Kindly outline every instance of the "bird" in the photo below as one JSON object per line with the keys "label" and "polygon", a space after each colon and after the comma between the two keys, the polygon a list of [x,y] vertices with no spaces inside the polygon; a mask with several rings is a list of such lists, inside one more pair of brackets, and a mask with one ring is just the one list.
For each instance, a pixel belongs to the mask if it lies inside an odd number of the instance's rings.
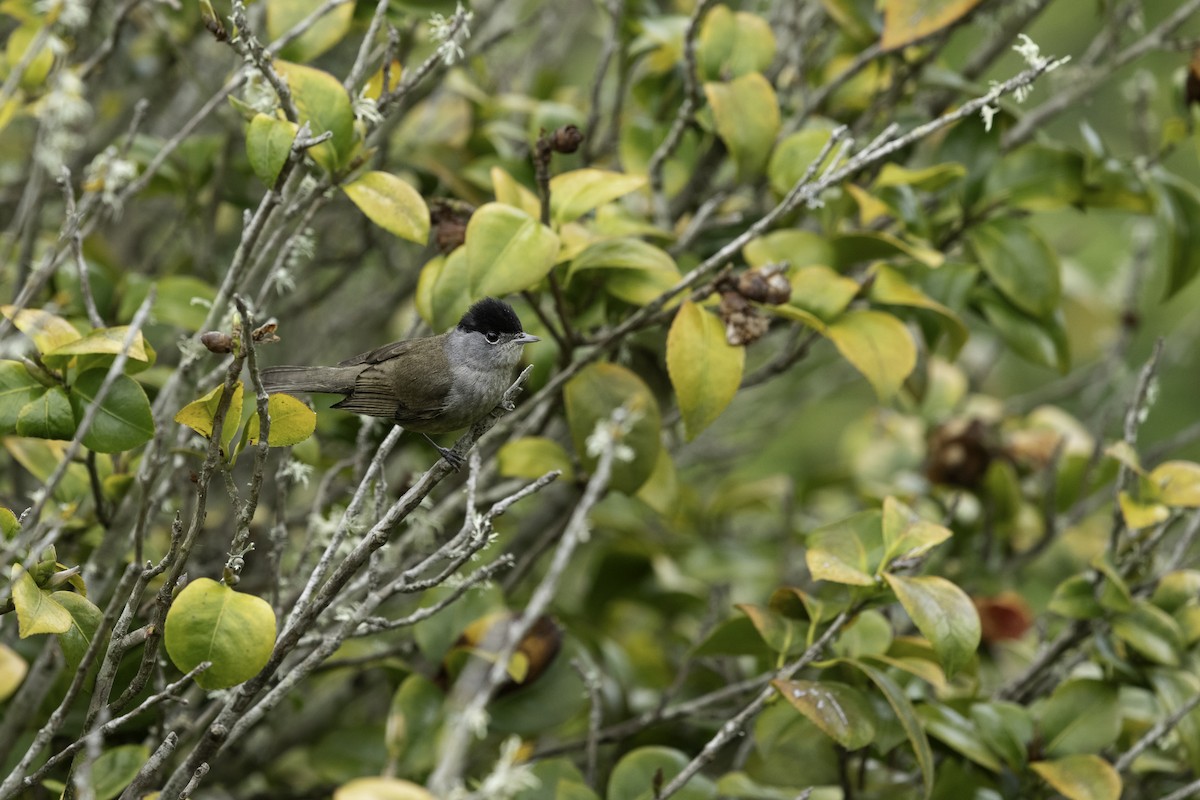
{"label": "bird", "polygon": [[390,343],[329,366],[280,366],[263,369],[260,376],[267,393],[331,393],[345,396],[331,407],[388,420],[410,431],[421,433],[456,470],[463,464],[460,456],[434,442],[429,435],[462,429],[480,419],[496,407],[511,384],[513,373],[522,356],[524,346],[541,340],[524,331],[517,313],[505,302],[488,296],[472,304],[454,328],[442,334]]}

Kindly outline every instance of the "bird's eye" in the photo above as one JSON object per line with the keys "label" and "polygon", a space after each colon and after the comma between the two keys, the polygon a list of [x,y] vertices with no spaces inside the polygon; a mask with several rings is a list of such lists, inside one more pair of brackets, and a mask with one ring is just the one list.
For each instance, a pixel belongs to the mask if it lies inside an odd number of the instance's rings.
{"label": "bird's eye", "polygon": [[491,344],[495,344],[499,342],[500,336],[498,333],[493,331],[494,332],[486,332],[485,337],[486,341]]}

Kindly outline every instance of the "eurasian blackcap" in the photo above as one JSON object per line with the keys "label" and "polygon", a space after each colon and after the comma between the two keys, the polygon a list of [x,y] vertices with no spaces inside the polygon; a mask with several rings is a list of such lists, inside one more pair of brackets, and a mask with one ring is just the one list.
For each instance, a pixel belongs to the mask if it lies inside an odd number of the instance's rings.
{"label": "eurasian blackcap", "polygon": [[429,439],[429,433],[442,433],[465,428],[493,410],[511,384],[525,344],[539,341],[538,337],[525,333],[516,312],[505,302],[487,297],[472,305],[455,328],[439,335],[395,342],[328,367],[284,366],[262,369],[261,378],[268,393],[320,392],[346,395],[332,407],[386,419],[423,434],[456,469],[462,459]]}

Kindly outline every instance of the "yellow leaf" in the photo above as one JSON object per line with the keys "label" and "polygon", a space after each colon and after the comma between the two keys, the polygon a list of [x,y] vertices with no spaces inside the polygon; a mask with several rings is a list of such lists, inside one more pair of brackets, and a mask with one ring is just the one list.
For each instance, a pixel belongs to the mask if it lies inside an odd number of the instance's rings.
{"label": "yellow leaf", "polygon": [[399,237],[421,244],[427,243],[430,229],[430,214],[427,205],[416,189],[400,178],[385,172],[373,171],[342,187],[344,192],[367,217],[381,227]]}
{"label": "yellow leaf", "polygon": [[1200,464],[1186,461],[1170,461],[1162,464],[1152,470],[1149,476],[1150,480],[1158,487],[1160,501],[1169,506],[1194,508],[1200,506]]}
{"label": "yellow leaf", "polygon": [[905,46],[946,27],[960,18],[977,5],[981,0],[883,0],[884,25],[880,44],[883,50],[888,51]]}
{"label": "yellow leaf", "polygon": [[690,301],[686,301],[680,306],[667,337],[667,367],[680,407],[688,440],[692,439],[720,415],[732,400],[741,383],[745,357],[744,348],[728,345],[723,325],[718,318]]}
{"label": "yellow leaf", "polygon": [[870,381],[880,399],[886,400],[895,394],[916,365],[916,347],[906,326],[895,317],[881,311],[849,311],[828,327],[825,332],[843,356]]}
{"label": "yellow leaf", "polygon": [[1057,791],[1070,800],[1118,800],[1123,789],[1120,774],[1106,761],[1097,755],[1079,754],[1067,756],[1050,761],[1032,762],[1030,767]]}
{"label": "yellow leaf", "polygon": [[46,353],[82,338],[77,330],[66,320],[56,315],[37,309],[18,309],[11,305],[0,306],[0,312],[12,322],[14,326],[32,340],[40,353]]}

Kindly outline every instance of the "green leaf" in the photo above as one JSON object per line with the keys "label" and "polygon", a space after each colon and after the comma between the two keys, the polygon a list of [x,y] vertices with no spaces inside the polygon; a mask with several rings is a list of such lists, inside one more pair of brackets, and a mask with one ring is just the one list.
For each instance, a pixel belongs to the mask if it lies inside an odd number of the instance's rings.
{"label": "green leaf", "polygon": [[970,715],[983,739],[990,749],[1001,756],[1011,769],[1020,770],[1027,761],[1027,754],[1036,731],[1028,708],[1015,703],[998,701],[986,703],[977,703],[971,706]]}
{"label": "green leaf", "polygon": [[885,51],[895,50],[917,41],[954,23],[978,4],[981,0],[883,0],[882,5],[884,24],[879,46]]}
{"label": "green leaf", "polygon": [[724,5],[719,4],[712,7],[704,18],[696,43],[697,66],[703,79],[710,80],[737,77],[750,72],[761,72],[771,65],[776,53],[776,40],[768,22],[760,16],[743,11],[733,12]]}
{"label": "green leaf", "polygon": [[1030,226],[1021,220],[1010,218],[1000,218],[976,226],[967,233],[968,242],[988,277],[1001,293],[1023,311],[1040,319],[1046,319],[1058,309],[1061,298],[1060,266],[1056,254],[1039,234]]}
{"label": "green leaf", "polygon": [[467,273],[472,297],[501,296],[531,288],[543,280],[553,267],[559,244],[558,236],[535,219],[515,208],[497,203],[488,203],[476,210],[471,217],[466,230]]}
{"label": "green leaf", "polygon": [[981,766],[998,773],[1003,769],[1000,761],[983,740],[975,725],[967,718],[950,707],[939,703],[931,703],[920,705],[919,715],[928,734],[955,751]]}
{"label": "green leaf", "polygon": [[[609,780],[606,800],[654,800],[654,784],[660,780],[663,787],[680,773],[690,760],[683,752],[665,747],[641,747],[626,753],[615,766]],[[710,780],[702,775],[696,775],[673,797],[682,800],[713,800],[716,796],[716,787]]]}
{"label": "green leaf", "polygon": [[882,512],[882,534],[885,551],[881,564],[886,565],[896,558],[913,558],[923,554],[952,536],[951,531],[945,527],[922,519],[909,507],[894,497],[885,497]]}
{"label": "green leaf", "polygon": [[968,338],[968,331],[963,321],[954,311],[931,298],[918,288],[907,281],[897,269],[883,264],[876,266],[870,291],[871,299],[880,304],[904,306],[925,309],[931,311],[940,317],[950,338],[952,355],[957,354]]}
{"label": "green leaf", "polygon": [[616,409],[624,406],[634,415],[635,421],[630,431],[620,443],[633,449],[633,461],[614,465],[611,488],[629,494],[635,492],[650,476],[656,465],[660,448],[661,418],[657,403],[649,388],[635,372],[614,364],[596,363],[585,368],[565,385],[563,392],[567,418],[576,452],[588,472],[595,468],[597,457],[587,454],[586,441],[593,433],[598,422],[608,420]]}
{"label": "green leaf", "polygon": [[825,333],[845,358],[869,380],[880,399],[885,400],[895,395],[916,364],[916,347],[906,326],[894,316],[876,311],[856,311],[847,312],[829,325]]}
{"label": "green leaf", "polygon": [[737,166],[739,178],[748,179],[760,173],[766,165],[780,127],[780,114],[774,89],[764,76],[753,71],[726,83],[705,83],[704,88],[714,119],[717,134],[724,142]]}
{"label": "green leaf", "polygon": [[681,412],[688,441],[693,439],[722,413],[736,394],[742,379],[745,357],[744,348],[728,344],[722,322],[715,316],[689,300],[680,305],[668,334],[666,361],[670,378]]}
{"label": "green leaf", "polygon": [[935,767],[933,756],[925,731],[910,700],[901,687],[886,673],[861,661],[853,660],[845,660],[850,664],[865,674],[880,690],[891,707],[913,749],[915,758],[921,771],[924,797],[928,798],[933,790]]}
{"label": "green leaf", "polygon": [[636,305],[644,305],[679,283],[681,276],[673,258],[663,250],[639,239],[629,238],[604,239],[590,244],[572,260],[568,273],[568,282],[573,281],[579,273],[595,270],[608,270],[601,278],[606,291],[617,298]]}
{"label": "green leaf", "polygon": [[[781,195],[788,193],[808,172],[829,140],[837,124],[821,117],[810,121],[800,130],[784,137],[772,151],[767,168],[767,172],[771,188]],[[811,175],[817,178],[830,162],[834,152],[830,149]],[[818,263],[831,263],[822,261]]]}
{"label": "green leaf", "polygon": [[842,313],[859,293],[861,287],[855,280],[841,275],[826,266],[809,266],[796,269],[790,276],[792,291],[789,304],[809,312],[825,322],[830,322]]}
{"label": "green leaf", "polygon": [[[174,421],[190,428],[206,438],[212,438],[214,420],[219,403],[224,391],[224,384],[219,384],[214,389],[182,408],[174,417]],[[228,453],[228,446],[238,429],[242,413],[244,389],[242,381],[238,381],[235,385],[222,428],[221,443],[223,449]]]}
{"label": "green leaf", "polygon": [[150,756],[150,749],[143,745],[121,745],[106,750],[99,755],[91,765],[90,780],[95,800],[111,800],[121,794],[137,775]]}
{"label": "green leaf", "polygon": [[[1175,713],[1200,691],[1200,679],[1188,669],[1179,670],[1151,669],[1148,673],[1151,685],[1160,703],[1162,716]],[[1200,767],[1200,709],[1194,709],[1189,713],[1184,715],[1174,729],[1173,734],[1177,736],[1186,754],[1186,763],[1193,771]]]}
{"label": "green leaf", "polygon": [[587,787],[584,777],[568,758],[564,758],[541,759],[532,765],[531,772],[540,782],[537,786],[520,790],[512,800],[598,800],[598,796]]}
{"label": "green leaf", "polygon": [[540,201],[536,194],[516,180],[510,173],[497,166],[493,166],[489,172],[492,182],[493,192],[497,202],[520,209],[530,216],[536,218],[540,216]]}
{"label": "green leaf", "polygon": [[[4,446],[14,460],[40,481],[45,482],[49,478],[65,459],[67,443],[62,441],[7,437],[3,441]],[[54,492],[54,498],[60,502],[74,506],[91,495],[90,480],[86,466],[82,463],[74,462],[69,465],[63,478]]]}
{"label": "green leaf", "polygon": [[269,187],[273,187],[288,158],[299,127],[294,123],[258,112],[247,127],[246,140],[246,147],[249,163],[256,176]]}
{"label": "green leaf", "polygon": [[931,642],[949,678],[973,659],[981,638],[981,627],[977,611],[967,594],[948,580],[935,576],[906,577],[885,573],[885,577],[903,607],[919,630]]}
{"label": "green leaf", "polygon": [[18,564],[13,564],[10,577],[10,590],[17,617],[19,636],[23,639],[32,635],[52,633],[59,634],[67,632],[74,623],[68,610],[55,600],[50,592],[40,588],[30,573]]}
{"label": "green leaf", "polygon": [[856,750],[869,744],[876,737],[871,707],[865,696],[852,686],[831,681],[775,680],[771,684],[790,704],[811,721],[823,732],[848,750]]}
{"label": "green leaf", "polygon": [[772,263],[786,262],[793,268],[797,268],[815,265],[828,266],[834,263],[835,255],[833,247],[827,238],[816,233],[799,230],[781,230],[751,240],[743,249],[743,256],[751,267],[762,267]]}
{"label": "green leaf", "polygon": [[1066,373],[1070,366],[1069,346],[1061,312],[1057,312],[1051,318],[1039,319],[1029,315],[1013,306],[1009,301],[997,295],[985,296],[978,299],[978,305],[989,325],[1015,354],[1031,362]]}
{"label": "green leaf", "polygon": [[[314,433],[316,424],[316,414],[300,400],[287,394],[279,393],[268,396],[268,412],[271,422],[268,437],[268,445],[272,447],[283,447],[295,445],[307,439]],[[259,435],[260,421],[257,412],[247,421],[247,441],[251,444],[257,444]]]}
{"label": "green leaf", "polygon": [[328,131],[332,133],[332,138],[308,150],[313,159],[328,173],[333,173],[345,165],[356,145],[353,110],[350,98],[340,82],[330,73],[302,65],[279,60],[273,62],[277,71],[287,79],[299,116],[299,123],[308,122],[313,137]]}
{"label": "green leaf", "polygon": [[586,168],[561,173],[551,178],[549,185],[550,190],[551,218],[558,225],[573,221],[596,208],[644,186],[647,180],[645,176],[627,174],[591,168]]}
{"label": "green leaf", "polygon": [[672,517],[678,510],[677,502],[679,497],[680,485],[674,462],[667,448],[661,448],[653,470],[650,476],[637,491],[635,496],[663,517]]}
{"label": "green leaf", "polygon": [[204,689],[219,689],[236,685],[256,675],[268,661],[274,645],[276,630],[275,616],[270,604],[256,596],[238,592],[209,578],[199,578],[190,582],[175,598],[166,618],[163,643],[172,662],[181,671],[189,671],[204,661],[212,662],[211,667],[197,675],[196,682]]}
{"label": "green leaf", "polygon": [[28,664],[25,659],[5,644],[0,643],[0,704],[12,696],[20,686],[28,671]]}
{"label": "green leaf", "polygon": [[1168,173],[1159,173],[1151,183],[1156,214],[1165,229],[1168,272],[1166,288],[1163,299],[1169,299],[1192,281],[1200,271],[1200,191],[1194,185]]}
{"label": "green leaf", "polygon": [[59,642],[69,669],[73,671],[77,670],[96,632],[99,628],[103,617],[102,611],[84,596],[75,592],[63,591],[55,591],[49,596],[67,611],[71,618],[71,624],[67,630],[59,634]]}
{"label": "green leaf", "polygon": [[869,510],[820,528],[808,534],[807,539],[806,562],[813,579],[857,586],[875,586],[874,574],[882,549],[881,514],[878,510]]}
{"label": "green leaf", "polygon": [[1120,775],[1114,767],[1101,757],[1089,754],[1079,754],[1053,760],[1030,763],[1030,767],[1052,787],[1069,800],[1119,800],[1123,786]]}
{"label": "green leaf", "polygon": [[1095,597],[1095,585],[1086,575],[1074,575],[1061,582],[1055,589],[1048,606],[1050,612],[1072,619],[1093,619],[1103,614],[1103,609]]}
{"label": "green leaf", "polygon": [[894,163],[889,162],[884,164],[873,184],[875,190],[890,187],[911,186],[922,191],[933,192],[953,183],[966,176],[967,170],[964,165],[957,163],[943,163],[917,169],[913,169]]}
{"label": "green leaf", "polygon": [[1083,177],[1084,161],[1081,154],[1062,148],[1036,144],[1029,144],[1007,154],[988,172],[979,206],[986,209],[1001,206],[1026,209],[1034,211],[1053,210],[1077,205],[1083,195]]}
{"label": "green leaf", "polygon": [[445,701],[445,692],[430,680],[419,674],[412,674],[404,679],[393,695],[388,713],[385,741],[389,755],[403,765],[405,774],[428,771],[435,765],[437,736],[442,720],[442,711]]}
{"label": "green leaf", "polygon": [[530,479],[535,479],[552,470],[560,470],[563,474],[563,481],[572,481],[574,477],[571,459],[562,445],[551,439],[543,437],[524,437],[506,442],[497,453],[499,473],[503,476]]}
{"label": "green leaf", "polygon": [[[83,444],[90,449],[102,453],[113,453],[126,451],[145,443],[154,436],[153,417],[148,399],[142,387],[128,375],[120,375],[115,380],[104,399],[91,427],[83,439]],[[77,420],[82,421],[88,407],[94,403],[96,394],[107,373],[107,369],[90,369],[79,376],[70,390],[70,399]]]}
{"label": "green leaf", "polygon": [[[158,323],[177,327],[189,331],[197,331],[205,323],[208,311],[216,296],[216,289],[208,283],[191,276],[176,275],[163,278],[156,282],[157,294],[152,309],[152,319]],[[144,300],[151,284],[139,276],[127,276],[118,316],[122,319],[130,319]]]}
{"label": "green leaf", "polygon": [[8,508],[0,506],[0,537],[7,539],[14,537],[20,529],[20,521],[14,512]]}
{"label": "green leaf", "polygon": [[424,199],[409,183],[391,174],[379,171],[371,171],[341,188],[345,193],[371,221],[398,237],[424,245],[428,240],[430,228],[430,214]]}
{"label": "green leaf", "polygon": [[1135,599],[1133,611],[1116,616],[1112,622],[1113,634],[1143,656],[1156,663],[1167,666],[1179,666],[1185,648],[1183,632],[1172,616],[1143,599]]}
{"label": "green leaf", "polygon": [[22,409],[47,388],[31,376],[22,363],[14,361],[0,361],[0,435],[15,432],[17,421]]}
{"label": "green leaf", "polygon": [[[350,30],[355,7],[354,3],[346,3],[329,10],[301,35],[287,44],[278,54],[284,59],[300,62],[309,62],[338,44]],[[303,21],[312,13],[323,6],[323,0],[266,0],[266,19],[267,35],[270,40],[277,39]]]}
{"label": "green leaf", "polygon": [[[19,87],[26,92],[38,95],[55,62],[55,55],[48,40],[44,40],[36,54],[32,58],[20,78]],[[44,25],[50,24],[53,20],[47,18],[44,24],[36,24],[31,20],[8,32],[5,48],[6,67],[13,68],[23,60]],[[13,13],[10,7],[7,11]],[[10,70],[4,69],[5,74]]]}
{"label": "green leaf", "polygon": [[14,305],[0,306],[0,312],[12,322],[14,326],[32,340],[39,353],[45,354],[81,338],[77,330],[66,319],[42,310],[25,308],[18,311]]}
{"label": "green leaf", "polygon": [[25,405],[20,411],[16,422],[15,431],[18,436],[48,439],[69,440],[75,435],[76,425],[70,401],[65,390],[60,387],[53,387]]}
{"label": "green leaf", "polygon": [[1034,706],[1033,712],[1038,721],[1046,753],[1052,757],[1084,753],[1095,753],[1115,742],[1121,730],[1121,714],[1117,688],[1102,681],[1089,679],[1077,679],[1064,682],[1045,700]]}
{"label": "green leaf", "polygon": [[833,237],[834,258],[832,265],[841,269],[846,269],[858,263],[883,259],[912,259],[928,267],[936,269],[944,264],[945,258],[941,252],[932,248],[912,243],[900,237],[881,231],[869,231],[843,234]]}
{"label": "green leaf", "polygon": [[468,260],[466,247],[458,247],[447,256],[437,256],[426,263],[420,274],[415,295],[415,303],[418,311],[436,332],[442,332],[454,326],[472,302],[472,296],[468,283]]}

